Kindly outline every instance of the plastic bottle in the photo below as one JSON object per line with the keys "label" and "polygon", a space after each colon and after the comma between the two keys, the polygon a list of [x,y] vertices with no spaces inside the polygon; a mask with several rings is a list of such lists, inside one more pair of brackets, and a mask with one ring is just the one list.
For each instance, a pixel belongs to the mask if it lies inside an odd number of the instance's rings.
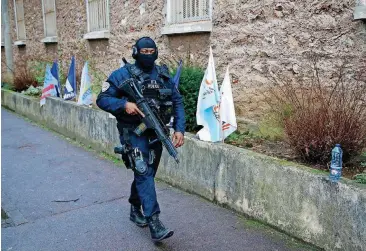
{"label": "plastic bottle", "polygon": [[342,158],[343,152],[341,148],[340,144],[336,144],[332,151],[331,156],[331,160],[330,173],[329,178],[331,182],[338,182],[341,176],[342,172]]}

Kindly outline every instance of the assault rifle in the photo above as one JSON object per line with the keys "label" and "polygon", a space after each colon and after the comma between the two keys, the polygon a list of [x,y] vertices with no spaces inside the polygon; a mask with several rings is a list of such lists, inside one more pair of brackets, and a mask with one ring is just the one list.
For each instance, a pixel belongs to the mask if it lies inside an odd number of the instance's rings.
{"label": "assault rifle", "polygon": [[[128,94],[135,100],[136,104],[145,116],[142,118],[142,122],[134,131],[137,135],[141,135],[145,130],[149,128],[154,130],[158,138],[148,144],[152,144],[159,140],[164,146],[177,163],[179,164],[178,153],[171,140],[168,135],[169,135],[169,129],[165,125],[157,112],[158,110],[157,104],[152,100],[148,100],[144,98],[139,88],[139,84],[137,80],[132,78],[123,82],[118,88],[124,92]],[[161,96],[168,95],[163,90],[158,94]]]}

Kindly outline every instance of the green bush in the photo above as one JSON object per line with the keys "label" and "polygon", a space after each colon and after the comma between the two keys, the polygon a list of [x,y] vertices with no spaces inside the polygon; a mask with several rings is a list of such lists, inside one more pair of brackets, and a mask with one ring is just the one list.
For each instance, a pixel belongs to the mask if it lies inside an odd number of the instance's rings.
{"label": "green bush", "polygon": [[[186,122],[186,131],[193,132],[197,132],[202,126],[197,125],[196,120],[196,115],[197,101],[201,82],[203,78],[204,74],[204,70],[198,66],[188,65],[183,65],[180,78],[179,85],[179,91],[183,97],[184,103],[185,114]],[[174,76],[176,72],[177,68],[175,68],[172,73],[172,76]]]}
{"label": "green bush", "polygon": [[40,97],[41,97],[43,87],[41,86],[39,86],[35,87],[31,86],[26,90],[22,91],[21,93],[29,96]]}

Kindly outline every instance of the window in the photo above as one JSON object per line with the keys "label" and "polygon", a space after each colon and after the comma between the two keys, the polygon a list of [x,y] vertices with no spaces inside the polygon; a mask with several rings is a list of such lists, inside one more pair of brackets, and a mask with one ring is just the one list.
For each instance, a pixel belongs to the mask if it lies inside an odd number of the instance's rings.
{"label": "window", "polygon": [[56,11],[55,0],[42,0],[43,15],[44,25],[44,37],[49,39],[42,40],[45,42],[51,42],[50,38],[52,37],[56,37],[57,35],[56,22]]}
{"label": "window", "polygon": [[4,34],[5,26],[3,21],[3,17],[2,19],[1,22],[1,46],[4,46],[5,44],[5,39]]}
{"label": "window", "polygon": [[25,29],[24,10],[23,0],[14,0],[16,24],[17,36],[17,40],[25,40],[26,38]]}
{"label": "window", "polygon": [[109,39],[109,30],[110,26],[109,17],[109,0],[86,0],[87,16],[87,31],[88,33],[84,35],[84,39]]}
{"label": "window", "polygon": [[166,0],[166,20],[165,27],[163,27],[163,34],[178,33],[190,32],[205,31],[212,31],[212,0]]}
{"label": "window", "polygon": [[107,30],[109,30],[109,0],[87,0],[87,10],[88,28],[88,32]]}

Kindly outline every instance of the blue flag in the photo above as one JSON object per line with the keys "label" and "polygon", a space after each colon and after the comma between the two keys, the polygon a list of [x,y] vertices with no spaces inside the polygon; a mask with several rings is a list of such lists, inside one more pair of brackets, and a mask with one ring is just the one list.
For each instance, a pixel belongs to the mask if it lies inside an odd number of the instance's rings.
{"label": "blue flag", "polygon": [[57,81],[56,87],[55,85],[56,93],[57,97],[61,97],[61,87],[59,79],[58,68],[58,64],[56,59],[53,64],[51,69],[51,73],[53,76]]}
{"label": "blue flag", "polygon": [[70,100],[75,98],[76,96],[76,72],[75,59],[73,55],[69,70],[65,86],[64,91],[64,99],[66,100]]}
{"label": "blue flag", "polygon": [[180,60],[179,65],[176,72],[175,76],[173,78],[173,82],[176,88],[178,89],[180,76],[181,75],[182,65],[182,60]]}
{"label": "blue flag", "polygon": [[[179,87],[179,83],[182,67],[182,60],[180,60],[176,73],[172,80],[174,85],[174,86],[178,91],[179,93],[178,85]],[[170,122],[165,126],[169,126],[167,127],[171,128],[173,127],[174,120],[174,116],[171,116]]]}

